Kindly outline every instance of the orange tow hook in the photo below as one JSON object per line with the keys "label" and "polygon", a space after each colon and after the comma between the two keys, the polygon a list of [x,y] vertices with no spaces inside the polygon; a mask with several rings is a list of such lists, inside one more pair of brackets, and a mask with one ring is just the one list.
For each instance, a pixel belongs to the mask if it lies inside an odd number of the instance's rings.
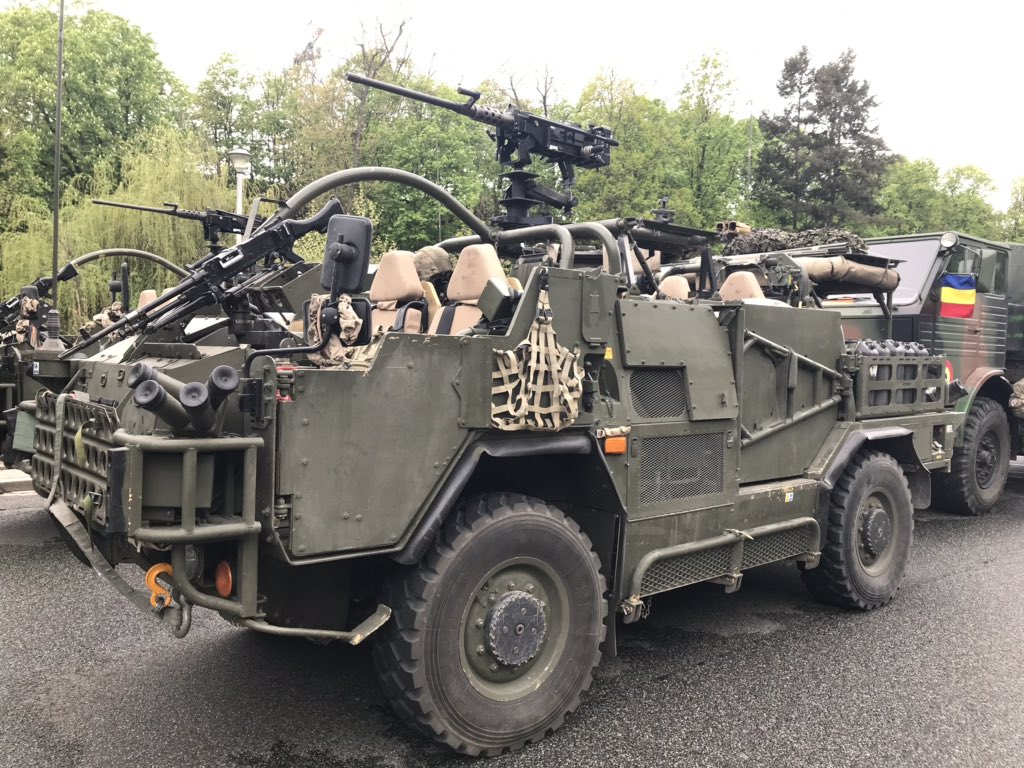
{"label": "orange tow hook", "polygon": [[146,571],[145,582],[151,593],[150,598],[150,603],[153,608],[157,610],[161,610],[171,604],[172,600],[171,592],[156,580],[161,575],[173,576],[173,570],[172,565],[168,563],[158,563]]}

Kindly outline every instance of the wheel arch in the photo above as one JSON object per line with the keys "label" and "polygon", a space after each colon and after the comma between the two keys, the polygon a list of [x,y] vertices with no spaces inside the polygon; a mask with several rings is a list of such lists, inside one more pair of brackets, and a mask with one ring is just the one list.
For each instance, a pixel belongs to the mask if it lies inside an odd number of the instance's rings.
{"label": "wheel arch", "polygon": [[[1021,423],[1010,408],[1009,401],[1014,388],[1001,368],[983,367],[974,370],[964,384],[969,394],[956,403],[956,410],[968,414],[978,397],[986,397],[998,403],[1005,411],[1010,428],[1011,452],[1018,456],[1024,449],[1024,441],[1021,434]],[[955,445],[958,449],[963,443],[963,432],[962,428],[957,432]]]}
{"label": "wheel arch", "polygon": [[484,438],[470,445],[457,462],[403,548],[391,557],[402,565],[412,565],[422,558],[444,523],[462,498],[479,492],[500,491],[522,493],[554,504],[575,521],[591,541],[600,559],[611,593],[616,595],[620,577],[622,531],[626,513],[605,458],[592,435],[578,433],[566,435],[526,435],[508,438]]}
{"label": "wheel arch", "polygon": [[882,428],[857,430],[850,433],[846,440],[834,456],[822,479],[823,486],[830,492],[838,479],[855,455],[865,446],[893,456],[902,467],[910,488],[913,505],[917,509],[926,509],[931,503],[931,492],[930,473],[924,466],[914,446],[912,430],[904,427],[886,427]]}

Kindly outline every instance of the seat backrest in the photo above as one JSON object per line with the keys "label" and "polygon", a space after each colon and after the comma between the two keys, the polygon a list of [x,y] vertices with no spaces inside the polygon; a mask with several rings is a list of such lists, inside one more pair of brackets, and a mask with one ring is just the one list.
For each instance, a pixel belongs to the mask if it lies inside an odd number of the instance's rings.
{"label": "seat backrest", "polygon": [[[660,270],[662,264],[660,251],[654,251],[653,254],[647,249],[639,249],[642,256],[655,274]],[[642,266],[636,255],[636,251],[631,249],[629,252],[629,259],[630,267],[634,275],[639,275],[644,274]],[[606,272],[618,273],[619,269],[619,263],[611,264],[608,253],[606,248],[602,248],[603,263],[603,267]]]}
{"label": "seat backrest", "polygon": [[747,299],[765,299],[764,293],[754,274],[748,271],[737,271],[729,275],[723,282],[718,291],[722,301],[735,301]]}
{"label": "seat backrest", "polygon": [[684,300],[689,298],[690,294],[690,287],[689,282],[683,275],[670,275],[662,280],[658,289],[661,294],[670,299]]}
{"label": "seat backrest", "polygon": [[[373,308],[371,318],[371,323],[374,329],[382,327],[386,330],[394,327],[402,308],[409,303],[423,298],[424,292],[414,263],[413,254],[407,251],[390,251],[383,255],[371,286],[369,297]],[[411,308],[402,313],[404,322],[400,323],[403,327],[393,329],[398,331],[419,332],[421,328],[422,310]]]}
{"label": "seat backrest", "polygon": [[140,291],[136,308],[140,309],[147,304],[150,303],[158,298],[157,290],[152,289],[145,289]]}
{"label": "seat backrest", "polygon": [[480,322],[482,315],[476,305],[490,278],[506,279],[495,249],[491,244],[470,245],[462,250],[448,286],[447,294],[450,303],[432,318],[429,333],[434,334],[454,334],[472,327]]}

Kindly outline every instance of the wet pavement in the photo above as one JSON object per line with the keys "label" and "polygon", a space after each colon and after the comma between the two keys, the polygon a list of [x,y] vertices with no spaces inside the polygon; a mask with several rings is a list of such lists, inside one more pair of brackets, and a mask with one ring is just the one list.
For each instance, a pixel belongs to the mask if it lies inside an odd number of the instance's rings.
{"label": "wet pavement", "polygon": [[[655,598],[650,619],[620,630],[620,655],[603,663],[582,706],[559,731],[534,747],[485,762],[489,766],[657,766],[1020,766],[1024,761],[1024,607],[1024,471],[1015,469],[1005,499],[990,516],[973,520],[932,512],[918,514],[913,558],[903,590],[893,605],[871,614],[854,614],[818,604],[806,593],[794,567],[770,566],[749,572],[734,596],[708,585]],[[180,642],[133,610],[67,551],[32,493],[0,494],[0,766],[95,766],[360,768],[475,765],[415,736],[389,712],[376,684],[368,648],[316,645],[305,641],[273,638],[232,627],[208,612],[196,610],[193,632]]]}

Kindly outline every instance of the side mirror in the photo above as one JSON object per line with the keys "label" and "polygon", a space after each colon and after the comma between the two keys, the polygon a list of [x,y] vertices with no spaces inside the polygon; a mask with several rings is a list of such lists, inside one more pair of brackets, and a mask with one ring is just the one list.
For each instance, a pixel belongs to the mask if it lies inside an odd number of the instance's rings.
{"label": "side mirror", "polygon": [[981,251],[980,264],[977,281],[977,291],[984,293],[1003,293],[1006,288],[1003,284],[1005,280],[1004,255],[999,251],[992,249],[984,249]]}
{"label": "side mirror", "polygon": [[341,214],[331,216],[327,231],[327,242],[321,276],[321,288],[330,291],[332,299],[341,294],[360,293],[369,265],[372,236],[372,222],[366,218]]}

